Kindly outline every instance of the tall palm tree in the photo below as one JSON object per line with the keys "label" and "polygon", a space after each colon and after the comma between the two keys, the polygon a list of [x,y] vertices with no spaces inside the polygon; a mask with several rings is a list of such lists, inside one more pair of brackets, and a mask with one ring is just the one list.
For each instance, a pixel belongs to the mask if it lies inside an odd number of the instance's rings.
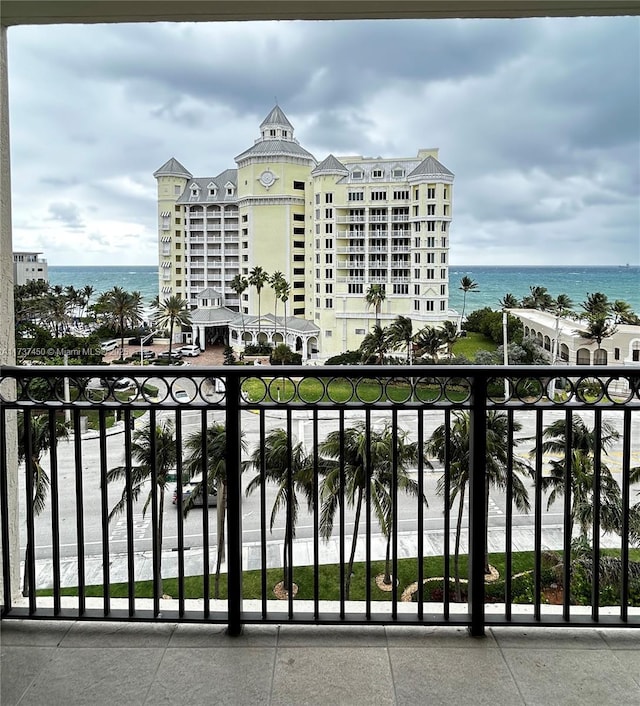
{"label": "tall palm tree", "polygon": [[466,308],[466,297],[468,292],[479,292],[478,286],[479,287],[478,283],[466,275],[461,278],[459,287],[458,288],[463,291],[463,307],[462,311],[461,320],[464,321],[465,310]]}
{"label": "tall palm tree", "polygon": [[[382,430],[370,429],[368,435],[366,424],[360,422],[343,431],[332,431],[319,446],[319,452],[325,459],[325,474],[321,489],[321,500],[320,533],[327,541],[332,533],[335,517],[342,495],[348,507],[355,508],[354,527],[345,581],[345,599],[349,599],[351,580],[357,545],[361,513],[368,482],[370,487],[372,508],[387,542],[385,570],[385,583],[391,583],[390,568],[390,544],[392,536],[393,517],[392,489],[394,448],[392,427],[386,424]],[[407,469],[417,459],[417,446],[408,441],[406,432],[398,431],[396,448],[398,491],[419,495],[417,482],[408,475]],[[345,487],[341,488],[340,479],[344,470]]]}
{"label": "tall palm tree", "polygon": [[371,332],[366,335],[361,344],[359,350],[362,356],[363,362],[368,363],[373,358],[375,364],[380,365],[384,364],[385,357],[389,350],[389,346],[388,329],[376,325]]}
{"label": "tall palm tree", "polygon": [[371,284],[365,295],[365,301],[368,307],[374,306],[375,312],[375,326],[380,328],[380,322],[379,318],[381,305],[386,300],[386,291],[384,285],[380,284]]}
{"label": "tall palm tree", "polygon": [[389,344],[394,347],[406,346],[406,364],[411,366],[412,360],[413,327],[412,320],[408,317],[398,315],[387,330],[388,340]]}
{"label": "tall palm tree", "polygon": [[156,310],[154,320],[157,325],[162,328],[169,327],[169,357],[171,356],[174,328],[176,324],[182,327],[191,325],[191,314],[188,307],[188,302],[177,295],[173,295],[163,301],[153,305]]}
{"label": "tall palm tree", "polygon": [[124,358],[124,334],[128,327],[133,328],[142,321],[142,297],[140,292],[127,292],[120,287],[116,286],[111,290],[101,294],[95,306],[95,311],[105,317],[107,322],[120,336],[120,358]]}
{"label": "tall palm tree", "polygon": [[[471,418],[469,412],[457,412],[453,412],[453,422],[450,432],[450,444],[448,449],[446,442],[446,428],[444,424],[437,427],[425,445],[425,453],[436,458],[443,464],[448,455],[450,466],[450,474],[449,478],[451,491],[449,502],[451,508],[458,497],[458,512],[454,556],[454,576],[456,584],[456,598],[460,601],[460,583],[459,562],[460,544],[465,494],[470,472],[470,432]],[[488,528],[488,519],[489,499],[491,487],[502,490],[506,488],[511,474],[514,504],[521,511],[528,512],[530,508],[527,488],[519,475],[532,475],[532,469],[524,459],[514,456],[511,472],[508,466],[509,445],[522,443],[517,439],[508,439],[508,418],[506,413],[492,410],[486,416],[487,433],[486,438],[485,490],[485,519]],[[443,474],[438,481],[437,492],[442,495],[444,491],[446,478]],[[489,573],[488,556],[485,550],[485,573]],[[521,425],[517,422],[513,424],[514,432],[521,430]]]}
{"label": "tall palm tree", "polygon": [[277,333],[277,304],[280,299],[281,290],[284,282],[285,282],[283,274],[279,271],[275,271],[270,278],[269,283],[274,292],[274,346],[275,344],[275,333]]}
{"label": "tall palm tree", "polygon": [[437,358],[438,352],[444,343],[443,332],[439,329],[426,325],[415,334],[414,341],[417,356],[420,357],[426,356],[435,360]]}
{"label": "tall palm tree", "polygon": [[258,297],[258,343],[261,331],[261,291],[264,286],[269,280],[269,275],[261,266],[255,266],[250,272],[248,281],[251,286],[255,287]]}
{"label": "tall palm tree", "polygon": [[[68,428],[64,421],[56,417],[54,425],[54,439],[51,435],[51,427],[48,414],[43,411],[34,410],[30,417],[29,438],[27,438],[27,427],[24,414],[18,415],[18,461],[26,463],[26,472],[31,475],[32,494],[29,500],[32,507],[34,516],[40,515],[44,509],[50,484],[50,480],[47,472],[41,463],[42,456],[46,452],[61,439],[67,439],[69,435]],[[30,591],[28,567],[33,549],[27,540],[25,551],[25,560],[23,582],[23,596],[29,595]],[[27,460],[27,451],[30,455]]]}
{"label": "tall palm tree", "polygon": [[447,347],[447,355],[451,358],[453,344],[459,339],[459,333],[456,324],[452,321],[448,320],[443,323],[440,329],[442,341]]}
{"label": "tall palm tree", "polygon": [[[572,534],[574,522],[579,524],[581,536],[586,539],[593,520],[594,461],[596,446],[596,430],[588,427],[577,413],[571,419],[571,490],[572,506],[570,518],[570,533]],[[542,489],[549,492],[547,506],[548,510],[558,498],[564,494],[564,486],[566,463],[565,455],[567,442],[565,421],[560,419],[545,427],[540,451],[544,454],[559,454],[561,458],[551,460],[549,472],[542,479]],[[622,511],[620,489],[607,464],[600,462],[600,515],[602,527],[606,531],[619,531]],[[613,444],[620,436],[618,431],[607,421],[603,421],[599,433],[600,447],[605,455]],[[537,453],[538,449],[534,447],[532,454]]]}
{"label": "tall palm tree", "polygon": [[90,302],[91,298],[95,292],[94,286],[89,285],[85,285],[82,290],[83,300],[83,315],[86,316],[88,307]]}
{"label": "tall palm tree", "polygon": [[580,305],[588,317],[606,318],[610,315],[612,305],[609,301],[607,296],[599,291],[595,293],[587,294],[587,299]]}
{"label": "tall palm tree", "polygon": [[[225,529],[227,498],[227,472],[226,459],[227,455],[226,438],[226,429],[223,424],[215,422],[207,427],[205,435],[206,451],[207,483],[207,492],[210,496],[217,493],[217,547],[216,570],[214,586],[214,597],[219,599],[219,583],[221,567],[225,557]],[[185,447],[187,454],[184,465],[184,470],[192,479],[201,475],[203,470],[202,441],[202,431],[198,430],[186,438]],[[204,492],[204,482],[202,478],[194,487],[183,507],[186,516],[194,506],[195,502]],[[241,443],[243,453],[247,449],[243,437]],[[246,464],[243,462],[238,472],[243,473]]]}
{"label": "tall palm tree", "polygon": [[519,302],[517,298],[511,293],[507,293],[499,302],[501,309],[510,309],[519,307]]}
{"label": "tall palm tree", "polygon": [[611,312],[614,317],[614,324],[640,325],[640,319],[632,309],[628,302],[621,300],[615,300],[611,307]]}
{"label": "tall palm tree", "polygon": [[248,288],[249,284],[248,280],[244,277],[238,274],[233,279],[230,284],[231,289],[237,294],[239,301],[239,309],[241,314],[242,330],[243,331],[242,338],[243,349],[245,344],[245,328],[243,308],[241,298],[244,291]]}
{"label": "tall palm tree", "polygon": [[[166,418],[152,429],[150,423],[134,432],[131,447],[131,458],[137,462],[136,466],[121,466],[110,469],[106,476],[107,483],[130,479],[131,487],[131,500],[135,502],[147,484],[152,481],[154,467],[156,474],[156,485],[151,484],[142,511],[144,517],[155,494],[158,502],[158,525],[154,529],[156,536],[159,555],[157,579],[160,587],[160,593],[163,594],[161,561],[162,557],[164,505],[165,493],[169,480],[169,473],[175,468],[177,452],[173,421]],[[114,506],[108,516],[109,522],[127,509],[128,493],[126,483],[120,499]],[[155,444],[155,457],[152,451]]]}
{"label": "tall palm tree", "polygon": [[597,343],[597,350],[601,350],[601,345],[603,340],[614,335],[618,327],[603,315],[588,315],[586,324],[587,328],[586,331],[580,330],[575,331],[580,337],[590,341],[590,344]]}
{"label": "tall palm tree", "polygon": [[[286,514],[283,554],[283,585],[287,591],[292,591],[292,557],[288,557],[288,549],[295,536],[299,510],[299,493],[306,499],[308,510],[313,511],[315,502],[314,489],[314,470],[312,457],[306,454],[303,443],[293,444],[285,430],[277,428],[267,433],[261,448],[256,448],[250,457],[249,463],[259,472],[248,484],[246,494],[249,495],[262,485],[263,481],[274,483],[277,489],[270,520],[270,530],[272,531],[279,511],[283,508]],[[260,471],[264,461],[264,474]]]}
{"label": "tall palm tree", "polygon": [[287,344],[287,317],[286,304],[289,298],[291,291],[291,286],[287,281],[283,279],[280,288],[280,300],[283,302],[284,314],[285,344]]}

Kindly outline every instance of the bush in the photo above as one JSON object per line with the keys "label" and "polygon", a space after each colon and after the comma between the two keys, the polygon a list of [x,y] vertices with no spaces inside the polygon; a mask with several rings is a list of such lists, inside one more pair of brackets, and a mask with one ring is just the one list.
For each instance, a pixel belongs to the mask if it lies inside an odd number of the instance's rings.
{"label": "bush", "polygon": [[258,344],[247,344],[244,350],[244,355],[270,355],[273,350],[270,344],[264,343]]}
{"label": "bush", "polygon": [[295,353],[285,344],[279,344],[273,351],[270,358],[270,363],[273,365],[302,365],[302,358],[301,354]]}
{"label": "bush", "polygon": [[361,363],[361,355],[360,351],[356,350],[357,351],[348,351],[344,353],[334,356],[328,359],[325,364],[328,365],[357,365]]}
{"label": "bush", "polygon": [[[469,313],[466,321],[463,325],[464,330],[480,333],[489,338],[499,345],[503,342],[502,315],[502,311],[496,311],[487,306]],[[521,343],[523,336],[523,326],[521,321],[517,318],[509,314],[507,321],[507,332],[508,338],[511,343]]]}
{"label": "bush", "polygon": [[223,365],[233,365],[236,363],[236,359],[234,355],[233,348],[230,346],[225,346],[224,351],[224,360]]}

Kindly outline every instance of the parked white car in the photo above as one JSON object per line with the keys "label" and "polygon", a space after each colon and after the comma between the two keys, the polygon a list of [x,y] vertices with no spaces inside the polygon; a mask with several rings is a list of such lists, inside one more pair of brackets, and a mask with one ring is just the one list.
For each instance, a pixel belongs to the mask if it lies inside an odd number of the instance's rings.
{"label": "parked white car", "polygon": [[200,355],[200,350],[199,346],[195,345],[186,345],[179,349],[179,352],[184,356],[190,357],[194,357]]}

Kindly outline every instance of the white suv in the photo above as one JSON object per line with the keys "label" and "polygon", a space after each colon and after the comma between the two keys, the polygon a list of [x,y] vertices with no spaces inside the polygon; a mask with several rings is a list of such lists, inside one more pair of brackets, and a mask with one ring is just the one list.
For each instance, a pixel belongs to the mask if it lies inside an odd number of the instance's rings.
{"label": "white suv", "polygon": [[198,356],[201,352],[199,346],[195,345],[189,345],[181,347],[179,351],[183,356],[192,357]]}

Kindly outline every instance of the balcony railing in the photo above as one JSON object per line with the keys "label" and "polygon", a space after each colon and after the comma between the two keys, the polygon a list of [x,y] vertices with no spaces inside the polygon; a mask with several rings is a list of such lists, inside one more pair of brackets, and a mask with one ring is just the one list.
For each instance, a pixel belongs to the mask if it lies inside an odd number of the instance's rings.
{"label": "balcony railing", "polygon": [[[477,636],[489,625],[640,627],[638,563],[632,550],[639,542],[640,378],[623,368],[388,366],[321,367],[80,367],[5,367],[0,370],[0,503],[3,573],[2,617],[223,622],[236,634],[244,623],[281,623],[466,625]],[[171,477],[198,476],[204,506],[186,514],[171,507]],[[225,559],[218,562],[217,516],[226,505]],[[286,557],[276,601],[270,568],[283,551]],[[243,570],[256,568],[251,598],[243,598]],[[588,613],[572,604],[578,589],[590,596]],[[217,568],[226,599],[211,598]],[[14,581],[22,557],[27,598]],[[278,521],[270,534],[273,497],[280,498]],[[467,568],[464,583],[456,580],[457,554]],[[179,509],[188,496],[179,481],[174,494]],[[174,597],[163,596],[163,582],[175,578]],[[304,564],[305,582],[294,599],[296,577]],[[149,576],[149,599],[139,597],[141,580]],[[415,579],[412,586],[397,583],[409,570]],[[494,569],[486,574],[487,562],[501,565],[497,584]],[[325,565],[336,566],[327,587]],[[70,585],[75,596],[62,595]]]}

